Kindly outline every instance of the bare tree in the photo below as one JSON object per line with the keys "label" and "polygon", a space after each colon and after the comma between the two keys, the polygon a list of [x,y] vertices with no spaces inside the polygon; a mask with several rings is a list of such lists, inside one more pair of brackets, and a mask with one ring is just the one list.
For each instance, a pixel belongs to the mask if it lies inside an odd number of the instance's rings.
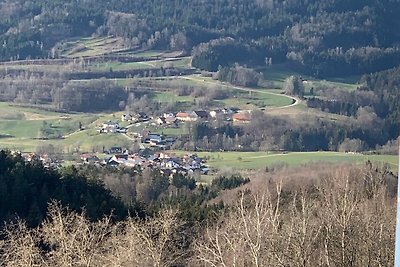
{"label": "bare tree", "polygon": [[187,253],[177,247],[175,236],[181,224],[178,219],[176,210],[168,209],[159,213],[156,217],[141,221],[136,219],[130,218],[124,222],[122,222],[115,228],[111,237],[106,244],[109,252],[105,258],[105,266],[152,266],[156,267],[167,266],[171,266],[179,262]]}
{"label": "bare tree", "polygon": [[4,240],[0,240],[0,265],[7,267],[28,267],[43,266],[44,261],[43,260],[40,250],[37,245],[38,239],[36,230],[30,230],[24,222],[19,219],[17,222],[10,224],[5,225],[4,229],[0,234],[4,236]]}
{"label": "bare tree", "polygon": [[91,224],[85,217],[84,213],[78,214],[66,208],[62,208],[58,203],[53,202],[49,204],[48,218],[43,224],[40,230],[43,242],[50,247],[50,251],[46,255],[48,266],[96,266],[103,251],[103,243],[110,232],[111,218],[107,217],[100,221]]}

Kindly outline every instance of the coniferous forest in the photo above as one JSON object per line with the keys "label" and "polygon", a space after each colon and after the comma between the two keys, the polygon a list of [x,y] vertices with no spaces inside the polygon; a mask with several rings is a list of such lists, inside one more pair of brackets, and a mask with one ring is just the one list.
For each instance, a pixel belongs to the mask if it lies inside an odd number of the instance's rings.
{"label": "coniferous forest", "polygon": [[399,171],[397,156],[400,139],[400,0],[0,0],[0,266],[10,267],[135,266],[180,267],[187,266],[374,267],[393,266],[395,242],[397,191]]}
{"label": "coniferous forest", "polygon": [[361,74],[369,72],[375,72],[397,66],[400,59],[399,44],[400,36],[397,30],[400,25],[396,15],[400,12],[400,6],[397,0],[346,1],[342,0],[317,1],[313,0],[299,0],[285,1],[267,0],[169,1],[163,0],[139,1],[93,1],[41,1],[19,0],[15,1],[2,1],[0,9],[0,42],[2,46],[0,58],[4,60],[16,59],[57,57],[57,48],[62,47],[62,40],[69,37],[95,34],[123,37],[126,41],[139,47],[159,49],[182,49],[193,54],[193,65],[201,69],[216,71],[219,65],[228,66],[236,62],[253,65],[265,65],[266,60],[275,63],[288,61],[311,74],[322,77],[337,76],[345,74]]}

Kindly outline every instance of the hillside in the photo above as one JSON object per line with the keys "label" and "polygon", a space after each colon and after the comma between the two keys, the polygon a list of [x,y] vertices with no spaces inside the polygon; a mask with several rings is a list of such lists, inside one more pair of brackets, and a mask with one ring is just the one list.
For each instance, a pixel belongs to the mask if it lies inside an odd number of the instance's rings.
{"label": "hillside", "polygon": [[[87,213],[75,208],[70,201],[68,208],[55,201],[49,202],[47,215],[34,210],[27,215],[14,205],[6,208],[21,217],[5,224],[0,239],[0,260],[3,266],[177,266],[326,266],[325,261],[334,266],[392,266],[394,258],[396,191],[395,187],[396,179],[383,165],[374,165],[370,163],[363,166],[322,164],[318,165],[312,164],[294,169],[277,169],[266,172],[253,173],[251,179],[235,176],[218,178],[208,187],[193,188],[184,177],[174,178],[168,187],[168,180],[161,176],[142,172],[146,179],[141,179],[127,169],[112,173],[108,170],[93,168],[80,169],[71,174],[69,183],[78,185],[66,188],[71,196],[79,195],[82,185],[87,185],[89,194],[94,188],[82,180],[90,181],[92,175],[106,175],[99,179],[114,180],[113,193],[119,190],[123,195],[132,192],[139,198],[145,196],[158,196],[153,202],[144,201],[148,211],[155,208],[153,214],[140,219],[133,213],[124,220],[107,215],[99,220],[87,217],[97,201],[106,207],[114,201],[98,183],[93,198],[88,196]],[[41,166],[34,163],[23,164],[19,159],[0,151],[0,163],[11,167],[9,172],[0,169],[0,173],[11,174],[13,179],[20,172],[35,170],[37,174],[49,174]],[[33,192],[42,181],[36,177],[30,180],[25,173],[16,178],[26,191]],[[29,228],[26,222],[34,215],[46,216],[37,228]],[[4,200],[15,199],[20,191],[14,189],[9,196],[0,195]],[[126,191],[127,184],[133,185],[128,174],[133,175],[133,183],[137,182],[136,186]],[[0,176],[1,189],[11,181]],[[87,173],[79,184],[77,180],[83,172]],[[47,201],[42,190],[40,197]],[[45,201],[36,203],[45,205]],[[219,201],[217,205],[209,203]],[[0,206],[0,212],[6,207]]]}
{"label": "hillside", "polygon": [[[400,35],[398,30],[400,23],[396,16],[400,10],[400,6],[397,0],[352,1],[334,0],[327,1],[305,0],[278,1],[274,0],[229,0],[207,1],[198,0],[182,1],[153,0],[123,1],[93,1],[51,1],[43,0],[37,1],[19,0],[17,1],[3,1],[0,5],[0,41],[3,45],[0,54],[0,60],[54,57],[59,57],[61,52],[68,48],[63,40],[74,37],[96,35],[103,36],[112,35],[123,39],[119,46],[124,49],[165,49],[193,51],[193,64],[201,69],[214,70],[220,65],[227,65],[237,62],[253,65],[262,65],[289,61],[312,74],[320,76],[336,76],[353,73],[357,74],[377,71],[393,67],[399,62],[400,54],[399,47]],[[84,51],[86,46],[80,46],[79,50]]]}

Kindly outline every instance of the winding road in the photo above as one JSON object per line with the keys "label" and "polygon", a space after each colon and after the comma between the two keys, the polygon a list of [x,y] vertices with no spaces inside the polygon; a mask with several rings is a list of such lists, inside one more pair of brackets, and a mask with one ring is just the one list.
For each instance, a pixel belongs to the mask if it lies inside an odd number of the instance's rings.
{"label": "winding road", "polygon": [[[294,102],[292,104],[283,106],[275,107],[270,107],[266,109],[269,110],[275,110],[288,108],[293,107],[299,104],[300,103],[300,99],[296,98],[297,97],[287,95],[263,91],[245,87],[230,85],[232,84],[216,83],[218,82],[207,81],[203,79],[199,76],[199,78],[190,77],[186,76],[178,76],[179,78],[198,82],[205,83],[213,85],[217,85],[231,88],[247,92],[252,92],[266,94],[285,97],[290,99]],[[259,108],[262,109],[264,108]]]}

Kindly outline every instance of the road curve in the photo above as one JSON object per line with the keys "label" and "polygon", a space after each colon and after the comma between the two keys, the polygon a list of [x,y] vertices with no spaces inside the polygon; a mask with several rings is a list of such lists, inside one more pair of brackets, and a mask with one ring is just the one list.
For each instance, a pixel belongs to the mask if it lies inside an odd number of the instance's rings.
{"label": "road curve", "polygon": [[271,107],[266,109],[268,110],[272,110],[283,109],[293,107],[299,104],[300,103],[300,99],[296,98],[296,97],[283,94],[268,92],[263,91],[245,87],[237,86],[229,84],[230,85],[225,84],[202,80],[191,77],[183,76],[178,76],[179,78],[189,80],[205,83],[213,85],[217,85],[232,88],[238,90],[249,92],[253,92],[278,96],[282,96],[290,99],[294,102],[292,104],[278,107]]}

